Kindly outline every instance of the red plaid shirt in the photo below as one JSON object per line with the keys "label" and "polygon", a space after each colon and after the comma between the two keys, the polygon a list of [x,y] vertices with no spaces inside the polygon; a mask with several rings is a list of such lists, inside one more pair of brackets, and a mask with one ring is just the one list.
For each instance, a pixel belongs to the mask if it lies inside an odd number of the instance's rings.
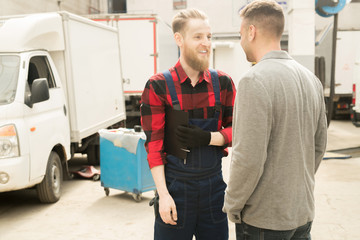
{"label": "red plaid shirt", "polygon": [[[164,77],[162,73],[158,73],[149,79],[142,94],[141,105],[141,121],[142,127],[147,137],[145,147],[148,154],[148,160],[150,168],[166,163],[163,141],[164,137],[165,115],[165,106],[172,106],[172,100]],[[189,118],[205,119],[213,117],[215,112],[215,97],[210,73],[208,70],[203,73],[195,87],[192,86],[190,80],[183,69],[179,60],[176,65],[169,70],[172,75],[180,105],[182,110],[189,112]],[[222,106],[218,123],[218,129],[225,139],[225,146],[231,146],[232,138],[232,120],[233,106],[236,92],[234,84],[231,78],[223,72],[218,71],[220,86],[220,101]],[[180,80],[177,76],[176,70],[178,72]]]}

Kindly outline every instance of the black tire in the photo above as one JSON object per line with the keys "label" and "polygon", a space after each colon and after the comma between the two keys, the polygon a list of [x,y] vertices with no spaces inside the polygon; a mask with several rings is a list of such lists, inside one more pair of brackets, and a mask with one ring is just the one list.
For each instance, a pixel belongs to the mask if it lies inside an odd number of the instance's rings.
{"label": "black tire", "polygon": [[40,202],[45,203],[53,203],[57,202],[60,198],[61,194],[61,189],[63,177],[63,174],[62,167],[59,155],[55,152],[51,152],[47,165],[46,172],[44,178],[41,183],[36,186],[37,194],[40,201]]}
{"label": "black tire", "polygon": [[88,164],[91,165],[99,165],[100,163],[100,152],[99,145],[89,145],[87,148],[87,156]]}
{"label": "black tire", "polygon": [[93,181],[97,181],[100,180],[100,175],[98,174],[96,174],[92,177]]}

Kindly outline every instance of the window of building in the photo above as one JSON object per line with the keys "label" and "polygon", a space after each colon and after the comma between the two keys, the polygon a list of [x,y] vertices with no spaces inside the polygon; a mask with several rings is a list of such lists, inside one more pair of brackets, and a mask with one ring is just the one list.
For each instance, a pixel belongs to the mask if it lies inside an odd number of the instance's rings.
{"label": "window of building", "polygon": [[126,0],[108,0],[108,12],[111,13],[126,13],[127,11],[127,9]]}
{"label": "window of building", "polygon": [[186,9],[187,7],[187,0],[173,0],[173,9],[175,10],[182,9]]}

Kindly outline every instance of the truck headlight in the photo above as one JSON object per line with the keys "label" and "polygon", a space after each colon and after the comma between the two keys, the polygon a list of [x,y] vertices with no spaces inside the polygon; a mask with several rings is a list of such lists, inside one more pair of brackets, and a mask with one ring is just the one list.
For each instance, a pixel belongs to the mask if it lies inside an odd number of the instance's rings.
{"label": "truck headlight", "polygon": [[8,174],[4,172],[0,172],[0,184],[4,184],[8,183],[9,179],[10,178]]}
{"label": "truck headlight", "polygon": [[18,139],[15,126],[13,125],[7,125],[0,127],[0,158],[18,157],[19,155]]}

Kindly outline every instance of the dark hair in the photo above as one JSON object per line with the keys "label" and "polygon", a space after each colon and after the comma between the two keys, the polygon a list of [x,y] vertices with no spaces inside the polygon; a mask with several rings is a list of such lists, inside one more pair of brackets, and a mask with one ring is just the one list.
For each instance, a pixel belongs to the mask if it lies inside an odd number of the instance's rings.
{"label": "dark hair", "polygon": [[253,25],[256,27],[261,28],[273,35],[280,38],[283,33],[284,29],[285,22],[284,15],[282,8],[276,1],[272,0],[255,0],[244,7],[240,12],[240,17],[247,21],[248,25]]}

